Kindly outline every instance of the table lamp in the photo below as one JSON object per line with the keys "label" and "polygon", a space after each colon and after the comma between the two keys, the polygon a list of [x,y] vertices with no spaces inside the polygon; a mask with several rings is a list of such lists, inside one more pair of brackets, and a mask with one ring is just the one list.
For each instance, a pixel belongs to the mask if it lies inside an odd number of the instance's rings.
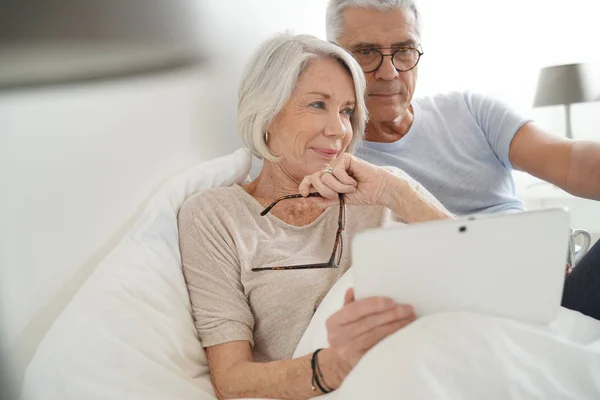
{"label": "table lamp", "polygon": [[566,127],[566,138],[573,139],[571,120],[571,104],[593,101],[595,96],[593,92],[591,70],[587,64],[569,64],[567,65],[559,65],[542,68],[540,71],[533,107],[542,107],[556,105],[564,105],[566,109],[566,115],[565,119]]}

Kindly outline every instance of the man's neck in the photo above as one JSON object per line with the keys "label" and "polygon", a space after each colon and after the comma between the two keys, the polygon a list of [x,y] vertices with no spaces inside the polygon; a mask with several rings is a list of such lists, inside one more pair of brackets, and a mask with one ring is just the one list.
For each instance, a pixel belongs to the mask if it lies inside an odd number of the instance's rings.
{"label": "man's neck", "polygon": [[370,120],[367,124],[366,128],[365,137],[366,141],[385,143],[391,143],[401,139],[408,133],[414,121],[414,115],[412,105],[406,110],[405,114],[392,121],[382,121],[384,122]]}

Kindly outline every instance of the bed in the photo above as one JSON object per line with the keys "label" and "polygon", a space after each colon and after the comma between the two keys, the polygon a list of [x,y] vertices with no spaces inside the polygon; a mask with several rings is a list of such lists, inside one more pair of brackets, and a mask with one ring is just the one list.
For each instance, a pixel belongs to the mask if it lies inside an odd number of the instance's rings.
{"label": "bed", "polygon": [[[229,154],[194,165],[169,180],[151,198],[134,223],[82,284],[43,336],[24,372],[22,397],[27,400],[46,399],[167,399],[214,400],[215,396],[211,384],[206,356],[197,338],[191,315],[189,300],[180,267],[176,220],[178,209],[186,198],[193,193],[211,187],[244,182],[251,171],[252,159],[248,150],[241,148]],[[541,398],[592,399],[600,396],[600,323],[575,312],[562,309],[559,318],[549,326],[541,327],[464,312],[425,317],[382,342],[364,357],[338,391],[321,397],[333,399],[394,398],[528,399]],[[325,319],[340,307],[345,289],[353,284],[350,269],[326,296],[297,347],[295,356],[301,356],[326,345]]]}

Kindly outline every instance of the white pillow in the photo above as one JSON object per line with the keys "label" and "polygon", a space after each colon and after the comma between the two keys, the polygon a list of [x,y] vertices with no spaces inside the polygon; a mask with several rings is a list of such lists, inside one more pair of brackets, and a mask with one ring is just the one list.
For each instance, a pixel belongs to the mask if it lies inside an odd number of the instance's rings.
{"label": "white pillow", "polygon": [[214,399],[206,356],[197,337],[191,314],[189,299],[181,269],[177,225],[177,213],[185,199],[193,193],[209,188],[243,182],[248,175],[251,163],[250,151],[241,148],[234,153],[200,164],[173,178],[153,197],[133,228],[97,268],[55,322],[41,343],[26,372],[23,388],[23,399],[93,400],[98,399],[165,399],[192,400]]}

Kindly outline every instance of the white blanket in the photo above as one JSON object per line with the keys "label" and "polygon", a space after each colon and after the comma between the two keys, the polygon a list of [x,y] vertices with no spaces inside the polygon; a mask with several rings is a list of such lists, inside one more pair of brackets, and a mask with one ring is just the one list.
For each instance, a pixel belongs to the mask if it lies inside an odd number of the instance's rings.
{"label": "white blanket", "polygon": [[[101,264],[56,321],[40,345],[27,371],[23,388],[23,398],[29,400],[149,400],[203,400],[214,399],[206,357],[196,335],[187,292],[182,274],[177,236],[177,212],[186,197],[197,191],[244,181],[251,164],[249,151],[241,151],[196,166],[169,181],[152,199],[132,230]],[[381,343],[365,356],[338,391],[323,397],[343,399],[429,398],[473,399],[493,398],[512,399],[547,398],[600,399],[600,323],[565,309],[552,327],[538,328],[504,320],[464,314],[442,315],[423,318]],[[345,289],[351,285],[351,273],[346,273],[332,289],[321,304],[297,348],[296,355],[303,355],[326,345],[325,319],[342,306]]]}
{"label": "white blanket", "polygon": [[[341,388],[327,397],[331,399],[385,399],[389,398],[420,399],[600,399],[600,322],[567,309],[561,309],[558,319],[548,326],[540,326],[499,318],[467,313],[446,313],[421,318],[378,344],[363,358],[346,379]],[[325,324],[326,318],[342,306],[344,293],[352,283],[352,272],[350,269],[330,291],[317,311],[296,350],[294,357],[309,353],[317,348],[327,346]]]}

